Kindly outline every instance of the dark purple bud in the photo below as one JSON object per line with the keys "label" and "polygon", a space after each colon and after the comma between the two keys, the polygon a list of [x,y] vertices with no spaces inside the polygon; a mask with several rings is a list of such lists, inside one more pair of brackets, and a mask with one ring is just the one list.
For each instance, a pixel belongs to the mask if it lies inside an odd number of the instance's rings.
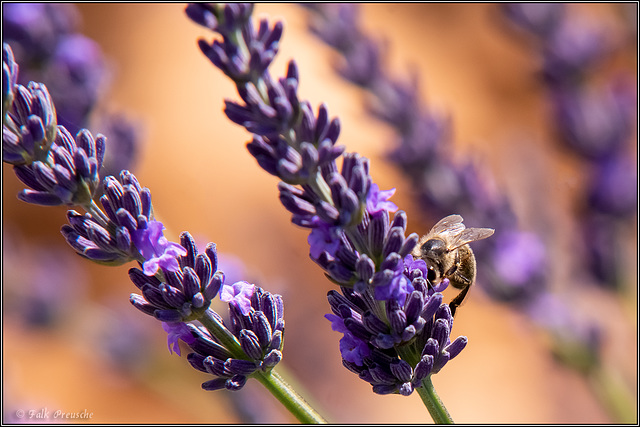
{"label": "dark purple bud", "polygon": [[[199,254],[196,258],[195,267],[195,271],[199,280],[201,288],[200,290],[203,290],[210,280],[214,272],[212,269],[212,265],[209,257],[204,254]],[[187,248],[187,254],[189,251]]]}
{"label": "dark purple bud", "polygon": [[414,386],[419,386],[423,379],[427,377],[427,376],[431,371],[433,364],[434,357],[429,354],[425,354],[421,359],[416,366],[414,370]]}
{"label": "dark purple bud", "polygon": [[187,360],[193,368],[202,372],[207,372],[207,371],[204,366],[204,362],[205,356],[195,353],[191,353],[187,355]]}
{"label": "dark purple bud", "polygon": [[28,203],[41,205],[44,206],[57,206],[62,204],[64,202],[57,195],[43,192],[24,189],[17,195],[18,199]]}
{"label": "dark purple bud", "polygon": [[182,314],[175,310],[159,309],[154,312],[155,318],[163,322],[168,323],[174,323],[179,322],[183,320]]}
{"label": "dark purple bud", "polygon": [[[119,208],[115,214],[116,220],[116,224],[126,228],[130,233],[136,231],[138,228],[138,223],[136,219],[130,214],[130,212],[123,208]],[[145,228],[144,226],[140,228]]]}
{"label": "dark purple bud", "polygon": [[405,303],[405,311],[408,321],[411,323],[416,320],[421,313],[424,303],[424,299],[422,293],[418,291],[415,291],[410,294]]}
{"label": "dark purple bud", "polygon": [[208,302],[205,298],[203,294],[201,292],[197,292],[191,299],[190,305],[194,307],[194,308],[199,309],[203,308]]}
{"label": "dark purple bud", "polygon": [[381,255],[385,237],[389,226],[389,219],[387,211],[381,211],[381,214],[372,215],[368,229],[369,239],[369,247],[371,255],[376,256]]}
{"label": "dark purple bud", "polygon": [[234,359],[230,358],[225,361],[225,368],[232,373],[236,375],[249,375],[253,373],[257,369],[256,362],[249,360]]}
{"label": "dark purple bud", "polygon": [[131,247],[132,243],[131,235],[126,227],[117,227],[115,233],[116,248],[121,251],[127,253],[133,249]]}
{"label": "dark purple bud", "polygon": [[429,355],[435,358],[439,353],[440,347],[437,340],[433,338],[429,338],[426,343],[422,351],[422,355],[423,357],[427,355]]}
{"label": "dark purple bud", "polygon": [[392,374],[401,382],[404,383],[411,381],[412,377],[413,371],[412,367],[404,360],[399,359],[393,361],[389,366]]}
{"label": "dark purple bud", "polygon": [[239,375],[234,375],[232,378],[227,380],[225,384],[226,389],[230,390],[231,391],[235,391],[239,390],[246,384],[247,378],[246,376],[238,374]]}
{"label": "dark purple bud", "polygon": [[184,295],[188,300],[197,293],[200,292],[200,282],[198,277],[196,273],[191,267],[186,267],[182,269],[183,276],[182,280],[182,284]]}
{"label": "dark purple bud", "polygon": [[435,322],[432,333],[432,337],[438,341],[439,348],[443,349],[447,343],[447,341],[449,338],[450,330],[449,325],[447,321],[443,319],[437,319]]}
{"label": "dark purple bud", "polygon": [[262,311],[256,311],[255,322],[252,329],[253,329],[258,337],[262,348],[266,348],[271,341],[273,332],[270,324],[267,318]]}
{"label": "dark purple bud", "polygon": [[224,274],[218,270],[213,276],[208,284],[204,289],[203,294],[207,300],[211,300],[215,298],[219,291],[221,287],[224,280]]}
{"label": "dark purple bud", "polygon": [[450,356],[450,359],[452,359],[458,355],[466,346],[468,341],[467,337],[463,336],[457,338],[445,349],[449,352]]}
{"label": "dark purple bud", "polygon": [[228,388],[226,384],[227,384],[227,380],[228,379],[219,377],[212,380],[207,381],[203,383],[202,384],[202,388],[205,390],[210,391],[214,391],[223,389]]}
{"label": "dark purple bud", "polygon": [[320,219],[324,221],[329,224],[332,224],[339,218],[340,212],[336,207],[325,201],[319,200],[315,206],[315,210]]}
{"label": "dark purple bud", "polygon": [[397,385],[395,383],[393,384],[377,384],[373,385],[372,390],[373,392],[377,394],[384,395],[395,393],[397,389]]}
{"label": "dark purple bud", "polygon": [[138,309],[144,313],[148,315],[154,316],[156,309],[155,307],[148,303],[146,301],[142,296],[135,294],[130,294],[130,301],[134,307]]}
{"label": "dark purple bud", "polygon": [[371,368],[370,367],[369,372],[373,378],[377,383],[388,384],[392,384],[395,392],[397,381],[394,375],[389,372],[385,371],[381,366],[375,366]]}
{"label": "dark purple bud", "polygon": [[358,275],[362,281],[367,282],[372,278],[375,272],[375,265],[373,261],[365,254],[361,254],[356,263],[356,270]]}
{"label": "dark purple bud", "polygon": [[429,298],[424,307],[422,311],[421,317],[427,319],[431,319],[442,304],[442,300],[443,298],[441,293],[436,293]]}
{"label": "dark purple bud", "polygon": [[191,3],[185,8],[185,12],[189,19],[200,25],[210,29],[215,30],[218,24],[216,17],[210,5],[205,3]]}
{"label": "dark purple bud", "polygon": [[402,264],[402,259],[399,254],[395,253],[396,252],[391,252],[383,261],[380,266],[380,270],[387,270],[398,271],[398,267]]}
{"label": "dark purple bud", "polygon": [[131,268],[128,272],[129,277],[132,282],[138,289],[142,290],[142,287],[151,282],[156,282],[156,286],[159,285],[158,281],[155,277],[151,276],[147,276],[140,270],[136,268]]}
{"label": "dark purple bud", "polygon": [[370,311],[368,311],[363,314],[362,318],[362,322],[365,328],[373,334],[389,334],[389,328],[386,324]]}
{"label": "dark purple bud", "polygon": [[182,292],[183,288],[182,279],[182,275],[181,271],[163,271],[166,283],[170,286]]}
{"label": "dark purple bud", "polygon": [[434,359],[434,365],[431,372],[435,373],[439,372],[450,359],[450,355],[447,351],[443,351],[439,356]]}
{"label": "dark purple bud", "polygon": [[400,334],[406,328],[407,324],[406,314],[401,310],[394,310],[387,313],[387,314],[392,331],[396,334]]}
{"label": "dark purple bud", "polygon": [[403,258],[409,254],[410,254],[413,249],[418,242],[419,238],[418,234],[414,233],[412,233],[405,239],[401,247],[398,252],[401,257]]}
{"label": "dark purple bud", "polygon": [[333,279],[340,283],[350,283],[354,278],[354,272],[342,263],[338,262],[333,262],[328,265],[327,271]]}
{"label": "dark purple bud", "polygon": [[[390,254],[399,252],[404,243],[404,231],[399,227],[392,227],[387,234],[384,240],[382,256],[387,258]],[[397,256],[400,257],[400,255]]]}
{"label": "dark purple bud", "polygon": [[[146,301],[153,305],[157,307],[164,308],[170,308],[174,305],[167,303],[163,295],[167,294],[167,290],[163,291],[161,289],[149,284],[146,285],[141,288],[142,294]],[[169,286],[165,284],[161,284],[160,287],[165,286]],[[181,305],[181,301],[177,303]]]}
{"label": "dark purple bud", "polygon": [[358,321],[353,318],[346,318],[344,322],[345,327],[357,338],[366,342],[370,339],[371,335],[364,327],[361,322]]}
{"label": "dark purple bud", "polygon": [[262,351],[259,340],[256,334],[251,330],[244,329],[240,331],[239,338],[240,344],[244,352],[250,359],[255,360],[259,360],[263,357]]}
{"label": "dark purple bud", "polygon": [[[401,341],[403,342],[407,342],[411,340],[416,334],[417,333],[417,329],[415,325],[408,325],[400,335]],[[422,323],[422,327],[424,325],[424,321],[418,323]]]}
{"label": "dark purple bud", "polygon": [[[165,283],[161,283],[158,289],[165,303],[170,307],[181,307],[184,302],[184,294],[177,289],[172,286],[170,286]],[[145,293],[143,289],[143,295],[149,302],[153,304],[154,302],[148,299],[147,296],[150,296],[149,291]]]}
{"label": "dark purple bud", "polygon": [[263,362],[263,366],[270,368],[274,367],[275,365],[279,363],[282,358],[282,353],[277,349],[273,349],[264,357]]}

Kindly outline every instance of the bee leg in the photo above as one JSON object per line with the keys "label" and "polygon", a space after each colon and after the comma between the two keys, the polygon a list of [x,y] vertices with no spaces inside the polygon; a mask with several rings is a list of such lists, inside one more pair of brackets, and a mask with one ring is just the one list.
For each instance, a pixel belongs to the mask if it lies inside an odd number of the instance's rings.
{"label": "bee leg", "polygon": [[449,305],[451,312],[452,316],[454,316],[457,308],[458,308],[465,298],[471,286],[467,286],[455,297],[450,301]]}

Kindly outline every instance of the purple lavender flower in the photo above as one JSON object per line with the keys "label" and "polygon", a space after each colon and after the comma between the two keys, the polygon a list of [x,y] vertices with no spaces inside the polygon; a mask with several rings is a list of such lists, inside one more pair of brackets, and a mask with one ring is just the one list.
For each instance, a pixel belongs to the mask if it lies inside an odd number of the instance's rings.
{"label": "purple lavender flower", "polygon": [[76,132],[86,124],[90,113],[98,101],[106,75],[106,71],[102,51],[96,42],[80,34],[72,34],[62,38],[57,46],[49,64],[43,73],[42,80],[55,83],[50,85],[51,93],[58,103],[58,121],[73,133]]}
{"label": "purple lavender flower", "polygon": [[[19,62],[23,63],[29,68],[40,66],[48,61],[53,54],[57,45],[63,37],[73,31],[78,26],[79,16],[74,6],[70,4],[42,3],[7,3],[2,5],[3,11],[3,39],[16,47]],[[28,75],[29,79],[22,81],[24,83],[33,78]]]}
{"label": "purple lavender flower", "polygon": [[577,90],[573,88],[559,88],[552,94],[557,118],[558,128],[565,143],[577,153],[587,158],[594,160],[604,157],[609,157],[627,143],[633,130],[632,122],[635,110],[635,99],[628,85],[621,82],[603,90],[585,89]]}
{"label": "purple lavender flower", "polygon": [[368,194],[366,202],[367,204],[367,211],[372,215],[384,210],[391,212],[395,212],[398,208],[393,202],[389,201],[389,198],[395,193],[396,189],[394,188],[390,190],[380,191],[377,184],[373,183]]}
{"label": "purple lavender flower", "polygon": [[620,265],[614,253],[620,243],[616,242],[616,224],[629,218],[635,213],[637,204],[636,165],[630,160],[628,143],[632,137],[636,113],[636,81],[619,73],[600,86],[595,86],[592,76],[608,55],[616,51],[616,32],[603,26],[597,26],[592,22],[564,13],[559,16],[551,33],[541,38],[539,48],[544,59],[543,72],[549,91],[555,115],[556,127],[563,143],[575,154],[587,161],[590,174],[580,208],[581,220],[587,255],[584,259],[584,268],[592,272],[598,283],[619,290],[620,280],[618,272]]}
{"label": "purple lavender flower", "polygon": [[168,333],[167,341],[170,354],[171,353],[175,353],[180,357],[181,353],[178,341],[179,342],[181,340],[189,345],[194,343],[196,340],[192,335],[188,326],[184,323],[167,323],[163,322],[162,324],[163,330]]}
{"label": "purple lavender flower", "polygon": [[637,191],[638,187],[637,170],[637,164],[632,157],[623,152],[599,159],[594,166],[595,170],[590,179],[588,199],[589,207],[595,211],[620,217],[630,216],[637,212]]}
{"label": "purple lavender flower", "polygon": [[340,231],[338,227],[333,227],[321,220],[318,216],[314,216],[312,221],[315,225],[308,237],[308,242],[310,246],[310,256],[316,259],[324,252],[331,256],[335,255],[340,245]]}
{"label": "purple lavender flower", "polygon": [[245,281],[240,281],[230,285],[223,285],[220,291],[220,297],[221,301],[234,305],[243,315],[247,315],[249,313],[251,306],[251,301],[250,299],[253,294],[256,286]]}
{"label": "purple lavender flower", "polygon": [[[308,102],[299,99],[297,93],[299,74],[294,61],[289,62],[285,77],[275,80],[269,74],[268,66],[277,49],[277,42],[283,29],[280,22],[271,27],[263,20],[256,31],[247,17],[244,6],[231,5],[217,6],[196,4],[187,6],[187,14],[191,19],[221,35],[222,39],[210,43],[199,41],[200,48],[213,64],[235,81],[242,102],[226,101],[225,112],[230,120],[243,126],[254,135],[247,148],[264,170],[282,180],[278,185],[281,203],[292,213],[292,223],[309,229],[310,256],[341,289],[359,309],[351,311],[332,305],[334,314],[344,319],[344,324],[334,317],[329,317],[335,328],[347,331],[340,344],[346,363],[363,362],[374,349],[383,348],[387,364],[380,372],[391,372],[392,382],[384,381],[385,392],[412,393],[411,366],[394,352],[394,345],[408,345],[417,341],[427,321],[422,315],[424,306],[429,308],[426,317],[432,317],[441,300],[428,298],[430,290],[419,266],[405,274],[405,259],[419,239],[415,233],[405,238],[406,214],[398,211],[391,221],[389,213],[397,210],[397,206],[389,200],[394,190],[380,191],[369,174],[369,161],[356,154],[344,153],[344,148],[336,145],[340,128],[338,119],[329,119],[327,107],[321,104],[316,115]],[[371,51],[362,58],[363,67],[356,73],[366,81],[375,80],[375,75],[366,75],[367,61],[376,61],[376,51]],[[419,368],[419,377],[413,378],[418,386],[432,370],[433,364],[427,369]],[[365,332],[359,321],[366,322],[376,333]],[[336,160],[341,157],[343,165],[339,168]],[[419,354],[424,344],[413,349]],[[328,297],[340,299],[339,293]]]}
{"label": "purple lavender flower", "polygon": [[608,37],[606,29],[597,26],[592,22],[585,19],[562,19],[555,30],[546,41],[543,47],[543,75],[550,84],[564,84],[581,78],[587,70],[599,62],[611,51],[612,43]]}
{"label": "purple lavender flower", "polygon": [[167,271],[176,272],[179,268],[179,264],[176,257],[186,255],[186,250],[177,243],[169,242],[163,235],[164,226],[160,221],[148,221],[146,228],[134,230],[132,235],[134,243],[145,260],[143,264],[143,271],[148,276],[153,276],[159,268]]}
{"label": "purple lavender flower", "polygon": [[[217,377],[202,386],[207,389],[226,388],[239,390],[251,374],[268,372],[281,360],[284,325],[282,299],[246,282],[238,282],[223,289],[221,299],[228,303],[230,315],[227,325],[209,306],[224,284],[224,274],[217,269],[216,244],[208,244],[203,253],[198,253],[194,240],[185,231],[181,236],[181,244],[170,242],[163,236],[164,225],[153,218],[150,190],[141,187],[135,176],[126,170],[121,171],[119,179],[108,175],[103,182],[104,193],[100,198],[102,209],[93,200],[98,181],[98,171],[104,155],[105,139],[100,136],[96,141],[86,129],[80,130],[74,140],[65,127],[57,125],[55,110],[46,86],[31,82],[27,87],[17,84],[18,68],[10,48],[5,43],[3,51],[3,103],[11,107],[3,116],[3,145],[7,152],[4,160],[13,163],[18,177],[33,189],[22,192],[21,199],[44,204],[73,204],[84,208],[84,214],[71,210],[67,212],[69,224],[62,227],[62,235],[79,255],[103,264],[115,265],[136,259],[142,268],[129,269],[129,277],[142,293],[130,295],[130,301],[137,309],[162,321],[168,336],[169,351],[180,355],[179,340],[183,341],[197,352],[190,355],[192,365]],[[91,70],[84,70],[83,56],[75,57],[70,50],[60,56],[66,65],[75,66],[68,72],[91,75]],[[87,39],[66,40],[79,51],[87,45]],[[202,326],[183,323],[199,321]]]}
{"label": "purple lavender flower", "polygon": [[[344,366],[356,373],[363,379],[372,384],[374,392],[380,394],[398,393],[407,396],[430,375],[438,372],[450,360],[459,354],[466,345],[467,341],[466,337],[460,337],[451,343],[449,338],[453,317],[447,304],[442,304],[442,294],[436,293],[426,285],[426,281],[419,272],[411,273],[415,278],[416,289],[403,307],[387,308],[387,314],[391,325],[386,324],[368,309],[366,302],[356,294],[347,292],[341,295],[335,291],[330,291],[328,295],[333,313],[324,316],[332,322],[332,329],[345,334],[339,343]],[[399,356],[395,349],[397,345],[409,346],[417,355],[418,363],[413,367]]]}
{"label": "purple lavender flower", "polygon": [[[23,66],[19,77],[13,83],[20,83],[27,87],[29,81],[44,82],[48,87],[49,92],[56,101],[58,111],[53,113],[58,125],[63,125],[73,136],[82,128],[94,129],[94,119],[98,126],[103,126],[106,119],[107,127],[101,131],[110,136],[110,146],[114,148],[109,150],[102,176],[117,175],[121,170],[130,169],[135,161],[135,152],[139,137],[132,123],[120,114],[102,113],[96,114],[96,107],[100,100],[100,95],[104,93],[107,73],[103,52],[94,41],[77,32],[80,25],[80,16],[76,8],[70,4],[42,3],[3,3],[3,40],[11,44],[17,59]],[[5,111],[9,110],[5,98]],[[3,84],[3,89],[9,87]]]}
{"label": "purple lavender flower", "polygon": [[152,213],[151,195],[148,188],[142,188],[134,175],[127,171],[122,171],[119,180],[111,176],[105,177],[103,184],[106,192],[100,199],[104,212],[94,209],[89,213],[82,214],[74,210],[67,211],[69,224],[62,227],[61,232],[67,241],[78,254],[93,261],[113,265],[118,265],[137,259],[142,262],[146,260],[136,247],[133,238],[136,233],[146,229],[150,220],[153,220]]}
{"label": "purple lavender flower", "polygon": [[101,135],[94,139],[90,132],[84,129],[77,133],[75,140],[63,126],[58,126],[56,120],[56,110],[45,85],[32,82],[26,87],[15,83],[18,69],[8,44],[3,44],[3,84],[5,85],[3,102],[11,107],[3,115],[3,161],[14,165],[14,170],[19,179],[30,188],[22,191],[18,197],[25,202],[46,205],[89,205],[99,183],[98,171],[102,163],[104,152],[105,138]]}
{"label": "purple lavender flower", "polygon": [[284,328],[283,305],[282,298],[278,295],[271,294],[256,286],[250,296],[250,307],[245,315],[236,304],[229,304],[229,312],[230,316],[228,325],[216,312],[207,311],[205,315],[214,323],[240,343],[241,353],[234,352],[220,343],[219,338],[213,336],[205,329],[192,324],[186,324],[195,340],[188,345],[195,351],[188,355],[188,361],[196,369],[213,375],[217,377],[202,384],[203,389],[208,390],[226,389],[231,390],[238,390],[242,388],[250,375],[257,371],[268,372],[281,360]]}
{"label": "purple lavender flower", "polygon": [[542,243],[536,235],[532,233],[522,232],[501,233],[496,240],[496,249],[493,253],[494,261],[494,269],[499,277],[512,286],[517,287],[524,287],[529,286],[531,282],[531,278],[537,276],[546,263],[545,249]]}
{"label": "purple lavender flower", "polygon": [[365,357],[368,357],[371,353],[371,349],[367,342],[353,335],[346,326],[343,318],[332,313],[324,315],[326,316],[324,317],[332,323],[332,330],[345,334],[340,340],[340,351],[343,359],[358,366],[363,366]]}

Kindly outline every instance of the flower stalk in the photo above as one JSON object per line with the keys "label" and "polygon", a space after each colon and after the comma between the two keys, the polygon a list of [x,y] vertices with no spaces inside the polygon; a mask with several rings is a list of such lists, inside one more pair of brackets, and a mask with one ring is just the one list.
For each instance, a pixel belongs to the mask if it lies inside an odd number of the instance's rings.
{"label": "flower stalk", "polygon": [[437,394],[434,387],[430,376],[423,380],[422,386],[415,389],[423,401],[432,418],[436,424],[454,424],[453,419]]}
{"label": "flower stalk", "polygon": [[328,422],[314,409],[288,384],[284,380],[274,369],[267,373],[261,372],[255,374],[254,377],[275,397],[282,403],[284,407],[302,423],[307,424],[325,424]]}
{"label": "flower stalk", "polygon": [[334,330],[345,335],[339,342],[343,365],[371,385],[374,393],[410,395],[430,375],[436,373],[466,346],[466,336],[450,340],[453,318],[451,310],[442,300],[442,292],[449,284],[448,278],[433,284],[427,281],[426,261],[414,259],[410,252],[419,240],[416,233],[406,236],[407,217],[390,199],[395,190],[381,191],[369,175],[369,161],[356,153],[345,153],[344,147],[337,145],[341,122],[336,118],[330,119],[327,107],[322,103],[314,114],[310,103],[298,98],[299,74],[294,60],[289,62],[285,76],[276,80],[270,75],[269,67],[278,49],[283,26],[279,21],[271,25],[263,18],[255,28],[251,21],[252,5],[196,3],[185,8],[189,18],[212,31],[217,37],[211,42],[200,38],[198,45],[205,56],[236,84],[241,101],[226,101],[225,112],[230,120],[246,128],[253,136],[247,147],[263,169],[282,180],[278,184],[281,202],[290,213],[294,224],[309,229],[310,256],[340,290],[327,293],[332,313],[326,315]]}

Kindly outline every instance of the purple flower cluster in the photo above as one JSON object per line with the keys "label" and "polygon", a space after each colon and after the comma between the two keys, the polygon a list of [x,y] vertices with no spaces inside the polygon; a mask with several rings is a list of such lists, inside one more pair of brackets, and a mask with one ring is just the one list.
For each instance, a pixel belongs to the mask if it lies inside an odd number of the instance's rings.
{"label": "purple flower cluster", "polygon": [[[225,112],[232,121],[245,127],[253,136],[247,147],[263,169],[281,179],[278,185],[281,202],[292,215],[292,223],[309,229],[310,256],[325,272],[328,278],[340,286],[344,296],[332,290],[328,295],[334,314],[329,317],[335,329],[345,334],[341,342],[342,357],[351,370],[366,370],[374,376],[360,375],[373,385],[376,392],[410,394],[427,376],[436,372],[463,348],[467,338],[456,340],[452,350],[448,350],[452,318],[440,295],[426,283],[426,264],[415,263],[410,253],[419,239],[415,233],[405,237],[407,219],[403,211],[389,217],[397,208],[389,199],[395,190],[381,191],[371,180],[368,160],[354,153],[344,153],[344,147],[336,145],[340,127],[338,119],[330,119],[326,105],[320,105],[315,115],[309,102],[298,99],[299,74],[294,61],[290,61],[284,78],[276,80],[270,76],[268,67],[276,52],[283,25],[278,22],[271,27],[262,19],[255,30],[250,20],[251,6],[237,4],[219,5],[198,3],[189,5],[185,11],[193,21],[222,36],[211,43],[201,40],[197,43],[207,58],[235,82],[243,103],[226,101]],[[382,372],[396,372],[395,380],[375,376],[378,371],[371,365],[383,362]],[[369,359],[372,354],[384,354],[383,358]]]}
{"label": "purple flower cluster", "polygon": [[528,275],[519,277],[518,283],[513,283],[508,276],[497,275],[494,268],[500,247],[501,236],[522,233],[536,240],[536,247],[543,246],[540,237],[522,231],[507,199],[493,190],[494,184],[485,173],[481,173],[473,164],[454,161],[445,150],[451,142],[451,120],[447,115],[432,111],[419,100],[418,79],[417,75],[408,81],[393,79],[383,68],[380,43],[367,35],[359,27],[357,5],[351,4],[306,5],[313,10],[311,30],[325,42],[339,51],[342,57],[338,65],[339,71],[346,79],[366,89],[374,95],[369,106],[372,114],[391,125],[398,133],[397,145],[389,154],[390,159],[410,178],[422,205],[435,219],[459,211],[469,222],[486,225],[497,230],[494,238],[476,243],[474,251],[479,265],[478,284],[497,300],[526,301],[530,296],[529,290],[541,289],[540,283],[545,281],[545,257],[526,258],[527,248],[513,245],[513,250],[523,250],[518,258],[529,264],[523,266]]}
{"label": "purple flower cluster", "polygon": [[98,171],[102,163],[106,138],[100,135],[95,139],[88,130],[84,129],[78,132],[75,138],[62,126],[57,125],[55,107],[45,86],[31,81],[26,87],[17,83],[18,68],[9,45],[5,43],[3,47],[3,103],[5,107],[3,117],[3,161],[14,165],[14,170],[19,179],[30,188],[19,193],[20,199],[29,203],[45,205],[84,205],[90,202],[99,183]]}
{"label": "purple flower cluster", "polygon": [[[357,4],[314,4],[306,6],[313,10],[311,30],[328,44],[340,52],[339,72],[348,80],[368,90],[374,96],[370,106],[373,114],[393,127],[399,136],[396,148],[390,152],[390,158],[411,180],[425,209],[437,218],[458,211],[469,221],[493,227],[496,231],[492,239],[479,242],[474,247],[478,265],[478,283],[492,298],[510,303],[527,312],[547,297],[547,257],[545,247],[539,235],[522,230],[508,200],[494,190],[495,186],[488,175],[481,173],[474,165],[455,162],[446,152],[452,134],[450,117],[430,111],[419,99],[418,80],[416,76],[406,82],[393,79],[383,70],[380,43],[359,29]],[[600,35],[593,33],[591,39],[599,43],[590,50],[587,43],[580,43],[573,56],[563,59],[561,53],[572,51],[567,46],[559,47],[550,53],[545,72],[548,81],[557,81],[562,73],[576,73],[583,65],[592,63],[603,52]],[[536,33],[549,36],[556,25],[564,19],[563,5],[534,4],[510,5],[506,7],[529,28],[536,28]],[[584,342],[585,353],[595,353],[600,349],[591,346],[595,341]],[[563,315],[570,316],[571,307],[564,307]],[[617,100],[610,105],[622,105]],[[611,115],[620,109],[615,107]]]}
{"label": "purple flower cluster", "polygon": [[[231,390],[238,390],[246,383],[247,377],[257,371],[269,371],[282,359],[284,324],[283,311],[284,307],[282,299],[279,295],[274,295],[246,282],[240,282],[232,286],[244,297],[240,299],[234,298],[234,302],[229,304],[230,321],[228,329],[238,340],[241,348],[247,358],[241,359],[236,357],[216,340],[206,329],[189,324],[188,326],[192,341],[188,343],[194,353],[189,354],[188,360],[194,368],[214,375],[218,378],[203,383],[202,387],[207,390],[215,390],[223,388]],[[224,327],[223,319],[210,310],[211,320]],[[222,293],[226,292],[223,286]]]}
{"label": "purple flower cluster", "polygon": [[[19,193],[19,198],[27,202],[48,205],[64,204],[84,208],[85,214],[69,209],[67,216],[69,223],[63,226],[61,231],[67,242],[80,256],[104,265],[117,265],[136,260],[142,268],[129,269],[129,277],[143,295],[131,294],[130,301],[137,309],[162,321],[168,334],[169,349],[179,354],[179,339],[192,346],[195,352],[188,358],[193,366],[217,377],[202,386],[210,390],[224,387],[234,390],[241,388],[252,373],[269,371],[281,360],[284,328],[282,299],[246,282],[238,282],[230,286],[224,284],[224,275],[218,268],[215,244],[210,243],[200,255],[193,239],[186,231],[181,236],[181,244],[171,242],[163,235],[164,225],[154,219],[150,189],[141,187],[135,175],[123,169],[117,178],[108,175],[102,182],[103,193],[98,207],[94,199],[100,181],[98,172],[104,155],[106,138],[101,135],[94,139],[88,130],[80,129],[74,139],[64,126],[57,124],[54,105],[45,84],[30,82],[26,87],[17,83],[18,68],[9,45],[3,44],[3,160],[12,165],[18,178],[31,188]],[[228,328],[219,315],[208,308],[219,293],[222,302],[227,302],[230,310],[230,321]],[[204,326],[184,323],[198,321]]]}
{"label": "purple flower cluster", "polygon": [[631,77],[618,73],[597,86],[594,76],[601,66],[618,48],[615,31],[572,13],[569,5],[561,4],[508,4],[503,10],[510,21],[534,36],[542,64],[541,68],[555,114],[555,125],[563,143],[575,154],[584,160],[590,174],[584,193],[580,212],[586,252],[584,268],[592,273],[597,282],[611,289],[618,289],[621,284],[619,258],[616,254],[619,244],[616,237],[619,224],[637,214],[637,162],[632,161],[630,142],[634,133],[637,116],[636,84]]}
{"label": "purple flower cluster", "polygon": [[[380,309],[371,303],[371,294],[363,294],[342,287],[342,294],[331,290],[328,297],[333,313],[325,316],[332,322],[332,329],[345,335],[339,342],[344,366],[372,385],[375,393],[382,394],[397,393],[408,396],[427,376],[437,373],[451,359],[461,352],[467,343],[467,337],[459,337],[451,343],[450,336],[453,320],[449,306],[442,303],[442,291],[449,285],[446,279],[433,288],[426,279],[426,263],[409,255],[405,258],[401,279],[410,291],[402,304],[396,299],[388,298],[382,314],[375,312]],[[403,358],[398,358],[398,354],[405,355],[412,364]]]}
{"label": "purple flower cluster", "polygon": [[103,132],[110,135],[110,154],[104,161],[105,174],[116,174],[123,169],[129,169],[135,160],[137,152],[138,134],[134,124],[120,114],[104,113],[94,114],[104,90],[107,79],[106,59],[97,43],[78,32],[80,17],[74,5],[55,3],[4,3],[2,19],[3,23],[3,40],[12,46],[16,59],[23,67],[18,83],[25,85],[30,81],[44,82],[57,105],[57,111],[53,111],[58,124],[63,126],[73,135],[83,128],[95,128],[89,125],[95,118]]}
{"label": "purple flower cluster", "polygon": [[[127,171],[122,171],[119,180],[112,176],[106,177],[103,182],[105,193],[100,199],[104,211],[95,210],[82,214],[74,210],[70,210],[66,213],[70,225],[64,225],[61,230],[64,237],[79,255],[97,262],[112,265],[119,265],[133,260],[148,261],[140,251],[145,248],[145,242],[141,239],[142,233],[148,230],[149,223],[153,223],[152,214],[151,194],[148,188],[142,188],[134,175]],[[150,259],[154,256],[154,252],[147,252]]]}

